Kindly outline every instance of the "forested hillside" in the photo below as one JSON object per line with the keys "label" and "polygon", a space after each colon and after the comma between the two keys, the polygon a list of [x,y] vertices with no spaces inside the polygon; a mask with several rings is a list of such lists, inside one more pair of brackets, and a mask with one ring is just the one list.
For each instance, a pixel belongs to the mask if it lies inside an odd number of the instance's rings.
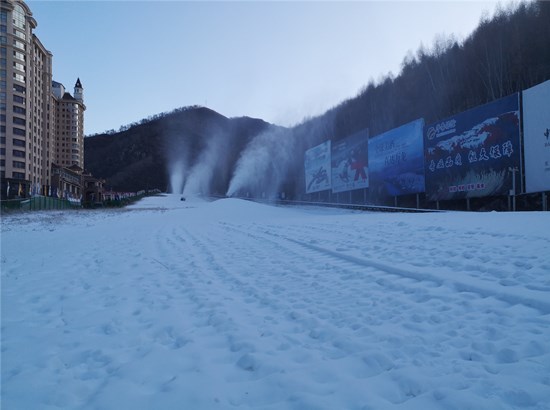
{"label": "forested hillside", "polygon": [[[387,75],[377,82],[371,81],[354,97],[341,103],[321,116],[309,119],[290,129],[274,128],[259,120],[243,119],[228,119],[208,109],[197,107],[182,109],[147,120],[118,132],[86,138],[86,166],[94,175],[108,179],[109,185],[117,189],[132,190],[152,187],[164,189],[168,185],[169,163],[174,160],[169,155],[183,157],[190,168],[200,160],[202,152],[211,142],[212,135],[225,135],[220,141],[232,141],[229,145],[222,144],[222,150],[228,157],[221,162],[219,156],[212,162],[218,168],[206,191],[219,193],[232,192],[265,196],[266,192],[285,192],[286,197],[301,197],[304,192],[303,163],[305,150],[328,139],[336,141],[367,128],[371,137],[421,117],[430,123],[533,86],[550,78],[550,1],[536,1],[517,4],[511,8],[498,10],[492,18],[483,18],[475,31],[463,41],[441,36],[429,47],[421,46],[404,57],[400,73]],[[230,188],[231,181],[237,174],[239,183]]]}
{"label": "forested hillside", "polygon": [[213,136],[228,142],[223,167],[217,171],[220,176],[212,187],[212,192],[224,193],[233,167],[241,151],[252,138],[270,126],[264,121],[248,118],[239,118],[229,119],[209,109],[202,107],[188,107],[175,110],[124,128],[121,132],[112,132],[85,138],[85,166],[97,177],[107,179],[107,188],[122,191],[132,191],[155,188],[163,190],[168,189],[170,172],[166,164],[180,158],[189,163],[199,156],[206,146],[209,139]]}
{"label": "forested hillside", "polygon": [[[521,3],[508,9],[499,9],[492,19],[484,18],[474,32],[461,43],[452,37],[439,37],[430,48],[420,46],[416,52],[411,51],[403,60],[401,72],[396,76],[389,74],[377,83],[371,81],[357,96],[343,102],[323,115],[305,122],[292,130],[301,149],[300,155],[295,156],[297,162],[303,161],[303,151],[328,139],[334,142],[367,128],[370,135],[374,136],[419,118],[423,118],[427,124],[525,89],[550,79],[550,1],[537,1]],[[296,179],[295,190],[300,196],[305,191],[303,178]]]}
{"label": "forested hillside", "polygon": [[550,78],[550,1],[520,3],[517,7],[498,11],[492,19],[483,19],[476,30],[461,43],[452,37],[439,37],[430,48],[421,47],[415,52],[410,52],[403,60],[401,72],[397,76],[389,75],[378,83],[370,82],[356,97],[344,102],[326,114],[334,123],[320,139],[327,138],[339,139],[367,127],[373,136],[420,117],[429,123],[525,89],[542,82]]}

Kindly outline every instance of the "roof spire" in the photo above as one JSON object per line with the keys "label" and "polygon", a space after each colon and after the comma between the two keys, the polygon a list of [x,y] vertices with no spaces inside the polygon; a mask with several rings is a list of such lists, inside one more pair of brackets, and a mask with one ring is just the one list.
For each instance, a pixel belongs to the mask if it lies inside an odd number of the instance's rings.
{"label": "roof spire", "polygon": [[83,88],[79,78],[77,78],[77,81],[75,85],[75,88]]}

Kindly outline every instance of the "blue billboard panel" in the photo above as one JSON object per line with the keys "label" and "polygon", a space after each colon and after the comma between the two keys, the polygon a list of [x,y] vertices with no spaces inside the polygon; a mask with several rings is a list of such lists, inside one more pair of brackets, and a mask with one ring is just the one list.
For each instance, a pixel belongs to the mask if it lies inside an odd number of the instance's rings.
{"label": "blue billboard panel", "polygon": [[332,159],[331,163],[332,181],[332,191],[335,193],[365,188],[369,188],[368,151],[368,128],[350,136],[340,141],[332,143]]}
{"label": "blue billboard panel", "polygon": [[424,169],[423,131],[424,119],[419,119],[372,138],[369,142],[369,168],[371,175],[370,198],[382,198],[390,196],[398,196],[419,193],[425,191]]}
{"label": "blue billboard panel", "polygon": [[316,192],[331,189],[330,161],[331,155],[331,141],[329,140],[321,144],[306,151],[305,156],[305,165],[304,163],[305,173],[306,193]]}
{"label": "blue billboard panel", "polygon": [[426,196],[429,201],[447,200],[508,194],[512,186],[512,174],[510,167],[518,167],[520,162],[519,123],[519,94],[515,94],[467,111],[426,127],[425,136]]}

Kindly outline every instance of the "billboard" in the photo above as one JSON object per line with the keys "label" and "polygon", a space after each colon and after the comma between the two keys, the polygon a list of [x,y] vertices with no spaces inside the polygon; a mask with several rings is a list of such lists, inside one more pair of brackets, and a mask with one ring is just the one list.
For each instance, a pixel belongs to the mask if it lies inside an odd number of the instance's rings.
{"label": "billboard", "polygon": [[331,141],[329,140],[321,144],[306,151],[305,156],[305,173],[306,193],[316,192],[331,189],[330,161],[331,149]]}
{"label": "billboard", "polygon": [[332,192],[336,193],[369,187],[368,154],[368,129],[365,129],[333,144],[332,149],[331,174],[332,172]]}
{"label": "billboard", "polygon": [[386,132],[373,138],[369,142],[369,167],[371,178],[370,197],[375,198],[382,198],[390,196],[398,196],[423,192],[425,188],[424,179],[423,118],[412,122]]}
{"label": "billboard", "polygon": [[512,188],[512,173],[509,167],[519,167],[520,161],[519,124],[519,95],[517,93],[488,104],[472,109],[426,127],[424,139],[425,143],[426,189],[427,199],[433,201],[500,195],[507,195]]}
{"label": "billboard", "polygon": [[523,91],[523,116],[524,138],[525,176],[526,190],[527,193],[547,191],[550,190],[550,80],[529,89]]}

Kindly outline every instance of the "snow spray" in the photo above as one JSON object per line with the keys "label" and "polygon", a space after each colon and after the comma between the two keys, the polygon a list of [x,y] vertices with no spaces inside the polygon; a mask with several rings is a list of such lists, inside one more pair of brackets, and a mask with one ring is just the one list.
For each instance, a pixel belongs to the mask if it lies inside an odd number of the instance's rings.
{"label": "snow spray", "polygon": [[226,195],[231,197],[243,192],[251,192],[253,196],[270,198],[275,196],[288,172],[293,159],[294,147],[294,139],[288,130],[274,128],[255,137],[246,147],[241,154],[234,171]]}
{"label": "snow spray", "polygon": [[226,154],[228,150],[229,139],[219,133],[214,133],[208,140],[206,146],[191,169],[183,190],[184,196],[207,196],[211,194],[213,178],[224,169],[227,162]]}

